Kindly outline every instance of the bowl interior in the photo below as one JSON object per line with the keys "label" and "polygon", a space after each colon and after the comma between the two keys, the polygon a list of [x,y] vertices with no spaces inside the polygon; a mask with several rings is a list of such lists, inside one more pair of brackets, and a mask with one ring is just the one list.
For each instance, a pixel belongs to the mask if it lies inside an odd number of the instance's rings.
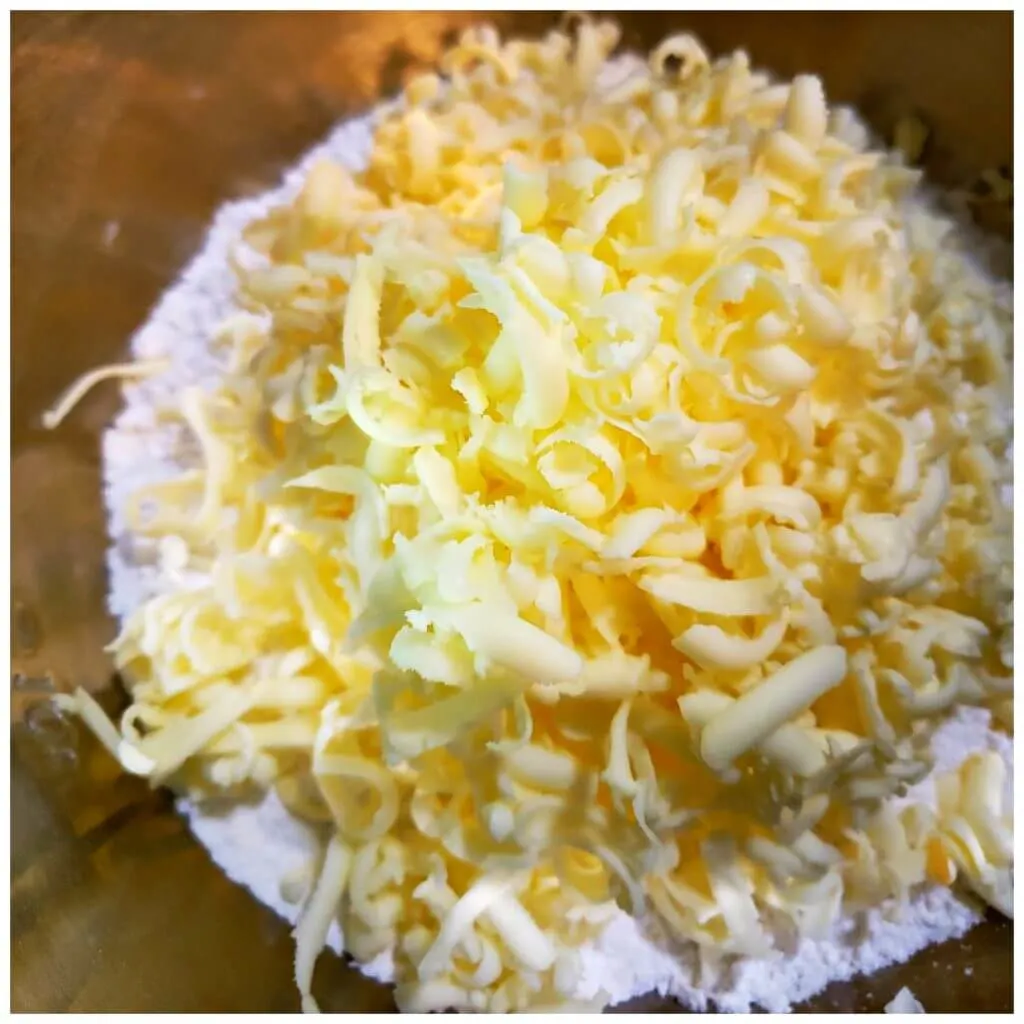
{"label": "bowl interior", "polygon": [[[335,122],[391,92],[411,69],[433,64],[452,35],[479,15],[417,12],[405,14],[16,14],[12,20],[12,299],[12,1007],[19,1011],[297,1010],[289,928],[219,874],[173,812],[169,798],[125,777],[89,739],[53,716],[44,704],[48,693],[81,685],[116,700],[104,647],[115,629],[105,610],[105,525],[99,481],[99,436],[119,404],[116,386],[98,388],[52,435],[41,429],[40,414],[79,373],[124,355],[128,338],[197,247],[215,207],[229,199],[263,191]],[[627,44],[645,48],[675,29],[695,30],[716,53],[743,46],[757,64],[787,76],[803,70],[821,73],[830,98],[857,104],[884,137],[905,114],[919,115],[932,130],[924,158],[937,183],[962,184],[1011,161],[1012,18],[1011,14],[629,13],[621,15]],[[879,1010],[903,984],[920,993],[941,983],[947,1010],[1009,1010],[1012,1004],[1012,930],[994,918],[959,942],[930,949],[909,964],[830,989],[811,1004],[821,1010]],[[324,1010],[391,1010],[391,993],[326,955],[316,980]],[[534,33],[551,23],[549,15],[498,15],[503,30]],[[986,228],[1009,232],[1007,210],[986,212]],[[664,1000],[645,999],[634,1009],[672,1009]]]}

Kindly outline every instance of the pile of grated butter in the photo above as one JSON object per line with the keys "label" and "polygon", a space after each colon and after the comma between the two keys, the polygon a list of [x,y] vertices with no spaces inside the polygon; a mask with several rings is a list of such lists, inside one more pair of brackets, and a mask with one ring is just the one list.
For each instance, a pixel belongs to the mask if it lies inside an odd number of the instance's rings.
{"label": "pile of grated butter", "polygon": [[198,798],[272,791],[293,814],[330,829],[297,929],[296,978],[308,1010],[314,961],[336,919],[347,951],[362,963],[392,949],[400,1007],[517,1010],[570,1002],[580,978],[579,949],[599,935],[616,903],[698,948],[705,971],[776,954],[781,938],[825,936],[844,909],[903,899],[922,884],[960,885],[1012,914],[1012,823],[1001,756],[981,752],[938,780],[936,807],[890,801],[931,771],[930,737],[957,708],[981,705],[1012,730],[1012,526],[1000,492],[1010,481],[1012,300],[968,259],[952,226],[916,200],[917,172],[875,150],[852,112],[829,108],[816,77],[775,84],[740,53],[713,62],[692,36],[670,37],[647,59],[607,60],[619,37],[613,24],[583,22],[573,32],[502,44],[492,29],[474,29],[380,119],[368,168],[355,175],[328,161],[314,165],[298,197],[251,226],[235,258],[241,307],[211,340],[228,367],[212,390],[190,389],[160,415],[180,419],[196,442],[196,469],[137,490],[124,512],[131,531],[181,582],[141,603],[112,647],[133,701],[116,727],[84,692],[60,700],[83,716],[127,769]]}

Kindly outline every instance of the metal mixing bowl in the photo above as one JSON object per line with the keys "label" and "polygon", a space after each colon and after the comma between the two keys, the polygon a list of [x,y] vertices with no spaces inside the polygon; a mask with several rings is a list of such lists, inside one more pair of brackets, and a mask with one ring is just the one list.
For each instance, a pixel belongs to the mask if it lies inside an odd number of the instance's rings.
{"label": "metal mixing bowl", "polygon": [[[105,527],[99,491],[99,434],[119,404],[116,386],[100,388],[52,435],[41,430],[40,413],[79,373],[122,355],[129,335],[199,244],[212,211],[225,200],[262,191],[333,123],[392,91],[410,68],[433,63],[452,34],[478,15],[416,12],[401,14],[227,14],[215,15],[19,14],[12,19],[13,92],[12,735],[12,1005],[21,1011],[260,1011],[297,1009],[289,928],[219,874],[159,793],[119,773],[108,757],[40,702],[49,691],[80,686],[111,693],[111,665],[102,648],[114,632],[105,608]],[[698,32],[716,53],[739,46],[777,73],[820,72],[831,98],[858,104],[884,135],[903,114],[918,113],[933,130],[925,158],[937,181],[957,185],[1011,161],[1011,14],[699,14],[622,14],[627,42],[645,47],[681,25]],[[994,918],[958,942],[927,950],[907,965],[828,990],[811,1005],[822,1010],[878,1010],[903,984],[922,994],[930,1010],[1010,1010],[1012,1003],[1012,930]],[[315,985],[325,1011],[393,1009],[390,990],[367,980],[332,956],[323,956]],[[503,29],[534,33],[551,19],[548,15],[498,15]],[[989,207],[989,229],[1008,231],[1007,211]],[[631,1008],[670,1011],[670,1002],[648,997]]]}

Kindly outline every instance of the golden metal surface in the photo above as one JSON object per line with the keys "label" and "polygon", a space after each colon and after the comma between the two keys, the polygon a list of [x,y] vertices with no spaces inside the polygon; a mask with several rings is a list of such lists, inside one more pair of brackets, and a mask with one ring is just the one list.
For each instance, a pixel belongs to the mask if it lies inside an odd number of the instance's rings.
{"label": "golden metal surface", "polygon": [[[104,519],[100,500],[98,435],[117,405],[116,386],[99,389],[51,436],[40,429],[40,413],[79,372],[122,355],[129,335],[197,246],[211,213],[223,201],[265,189],[334,122],[394,89],[406,69],[434,62],[449,36],[474,15],[416,12],[403,14],[221,14],[211,15],[17,14],[12,19],[13,72],[12,565],[12,1007],[24,1011],[260,1011],[296,1009],[288,928],[219,874],[173,813],[167,798],[118,773],[107,757],[38,702],[49,690],[83,684],[112,698],[109,662],[102,650],[113,628],[104,610]],[[1011,16],[1007,14],[700,14],[627,14],[627,41],[645,45],[682,24],[700,33],[715,51],[742,45],[761,63],[783,74],[819,70],[832,98],[859,103],[883,132],[904,112],[921,112],[935,132],[926,158],[938,180],[956,183],[1011,160]],[[961,942],[929,950],[907,965],[828,990],[812,1004],[815,1009],[877,1010],[905,983],[921,996],[930,1011],[1007,1010],[1012,1006],[1011,928],[993,919]],[[322,1007],[333,1011],[392,1010],[391,993],[326,955],[315,980]],[[550,19],[545,15],[498,16],[506,27],[533,32]],[[666,1000],[643,999],[630,1009],[671,1011]]]}

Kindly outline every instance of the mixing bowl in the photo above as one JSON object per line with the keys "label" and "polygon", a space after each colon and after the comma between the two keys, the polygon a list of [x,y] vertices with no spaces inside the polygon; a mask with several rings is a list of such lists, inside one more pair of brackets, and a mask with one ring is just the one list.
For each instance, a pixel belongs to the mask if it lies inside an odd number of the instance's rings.
{"label": "mixing bowl", "polygon": [[[40,413],[79,373],[122,355],[130,334],[199,244],[212,211],[225,200],[260,192],[335,122],[394,90],[409,70],[433,63],[455,32],[481,16],[466,13],[342,14],[20,14],[13,17],[12,518],[12,1007],[22,1011],[264,1011],[297,1009],[289,928],[221,875],[173,812],[169,797],[125,776],[88,738],[49,711],[47,694],[79,685],[118,700],[104,646],[115,628],[105,609],[105,526],[99,487],[99,436],[120,401],[113,384],[96,390],[52,435],[41,428]],[[787,76],[803,70],[821,73],[831,99],[857,103],[884,137],[905,114],[919,115],[932,131],[923,157],[936,182],[968,184],[983,170],[1010,163],[1012,22],[1010,13],[622,14],[626,42],[646,48],[674,28],[693,29],[716,53],[742,45],[760,65]],[[1010,1010],[1012,1003],[1012,929],[994,917],[960,941],[929,949],[906,965],[829,989],[810,1004],[818,1010],[876,1011],[906,984],[936,1010]],[[314,985],[325,1011],[391,1010],[392,994],[331,956],[323,956]],[[497,15],[502,30],[531,33],[547,25],[550,15]],[[1009,232],[1007,207],[981,207],[985,228]],[[668,1001],[646,997],[629,1008],[668,1012]]]}

